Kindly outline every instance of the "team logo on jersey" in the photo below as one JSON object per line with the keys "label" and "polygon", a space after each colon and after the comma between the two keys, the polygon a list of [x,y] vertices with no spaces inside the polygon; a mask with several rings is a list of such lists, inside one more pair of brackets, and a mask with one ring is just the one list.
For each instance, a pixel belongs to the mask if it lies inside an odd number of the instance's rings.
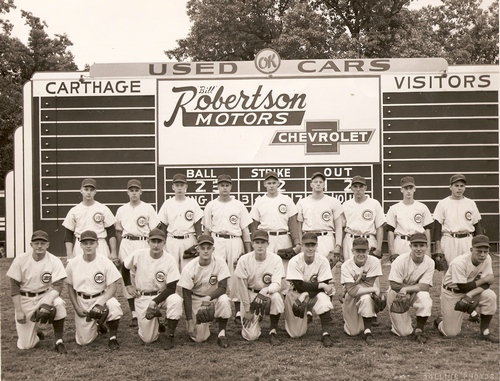
{"label": "team logo on jersey", "polygon": [[103,273],[101,272],[97,272],[94,276],[94,281],[95,283],[100,285],[104,283],[105,281],[105,277]]}
{"label": "team logo on jersey", "polygon": [[322,213],[322,219],[325,221],[330,221],[332,217],[332,216],[331,212],[327,211],[326,211]]}
{"label": "team logo on jersey", "polygon": [[367,276],[367,272],[366,270],[362,272],[361,276],[361,280],[364,281],[366,280]]}
{"label": "team logo on jersey", "polygon": [[373,220],[373,211],[371,210],[367,210],[363,211],[362,215],[363,219],[368,220],[366,221]]}
{"label": "team logo on jersey", "polygon": [[236,215],[231,215],[229,218],[230,223],[234,225],[238,225],[239,219],[240,218]]}
{"label": "team logo on jersey", "polygon": [[98,224],[100,223],[104,223],[104,215],[102,213],[98,212],[94,214],[93,218],[94,222],[98,223]]}
{"label": "team logo on jersey", "polygon": [[271,284],[272,278],[272,274],[270,273],[265,273],[262,278],[263,283],[267,285]]}
{"label": "team logo on jersey", "polygon": [[165,274],[163,271],[159,271],[155,273],[155,277],[156,281],[161,282],[165,282],[166,275]]}
{"label": "team logo on jersey", "polygon": [[319,282],[318,281],[318,274],[313,274],[310,278],[310,282],[313,283]]}
{"label": "team logo on jersey", "polygon": [[212,285],[218,284],[217,283],[218,280],[216,275],[211,275],[213,276],[210,276],[209,280],[209,284]]}
{"label": "team logo on jersey", "polygon": [[194,216],[194,212],[190,210],[188,210],[187,212],[186,210],[185,216],[186,220],[191,221],[193,220]]}
{"label": "team logo on jersey", "polygon": [[287,213],[287,206],[284,204],[280,204],[278,208],[278,209],[280,213],[285,214]]}
{"label": "team logo on jersey", "polygon": [[469,221],[472,221],[472,213],[469,211],[468,210],[465,214],[465,218]]}
{"label": "team logo on jersey", "polygon": [[137,219],[137,225],[140,227],[144,227],[147,223],[147,219],[145,217],[141,216]]}
{"label": "team logo on jersey", "polygon": [[421,224],[422,223],[423,217],[421,214],[415,214],[414,219],[414,220],[417,224]]}
{"label": "team logo on jersey", "polygon": [[44,283],[50,283],[52,279],[52,274],[49,272],[45,272],[41,274],[41,282]]}
{"label": "team logo on jersey", "polygon": [[480,279],[482,274],[482,272],[479,272],[474,279],[474,281],[476,281]]}

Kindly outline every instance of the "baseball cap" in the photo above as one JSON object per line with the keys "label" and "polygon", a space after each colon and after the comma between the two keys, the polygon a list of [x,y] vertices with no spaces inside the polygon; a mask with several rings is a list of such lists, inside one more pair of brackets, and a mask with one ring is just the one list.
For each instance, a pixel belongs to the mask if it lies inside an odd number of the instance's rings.
{"label": "baseball cap", "polygon": [[200,245],[204,243],[209,243],[213,245],[214,244],[214,240],[212,236],[208,235],[204,234],[206,235],[201,235],[198,239],[198,245]]}
{"label": "baseball cap", "polygon": [[88,186],[94,187],[95,189],[97,188],[95,179],[87,178],[82,181],[81,188]]}
{"label": "baseball cap", "polygon": [[312,174],[311,179],[312,180],[316,177],[322,177],[323,180],[326,180],[326,178],[324,174],[320,172],[316,172]]}
{"label": "baseball cap", "polygon": [[142,185],[140,181],[136,179],[132,179],[128,181],[127,185],[127,189],[131,188],[132,187],[136,187],[140,189],[142,189]]}
{"label": "baseball cap", "polygon": [[353,249],[361,249],[368,250],[369,248],[369,244],[367,239],[363,237],[356,237],[353,241]]}
{"label": "baseball cap", "polygon": [[314,233],[310,233],[310,232],[308,233],[304,233],[302,237],[302,244],[313,243],[317,243],[318,239],[317,240],[317,235]]}
{"label": "baseball cap", "polygon": [[178,173],[173,176],[173,183],[179,182],[186,183],[187,183],[186,176],[184,174]]}
{"label": "baseball cap", "polygon": [[217,180],[217,184],[219,184],[223,182],[227,182],[231,184],[232,184],[232,179],[230,175],[224,174],[222,174],[218,176]]}
{"label": "baseball cap", "polygon": [[478,236],[474,236],[472,240],[472,247],[490,247],[489,240],[489,238],[485,235],[476,235]]}
{"label": "baseball cap", "polygon": [[98,239],[97,235],[95,231],[88,230],[83,232],[82,232],[80,236],[80,241],[91,240],[98,241]]}
{"label": "baseball cap", "polygon": [[274,171],[270,171],[266,172],[266,173],[264,177],[264,180],[266,180],[271,177],[273,177],[277,179],[278,181],[279,179],[279,178],[276,172]]}
{"label": "baseball cap", "polygon": [[166,236],[165,232],[160,229],[156,228],[155,228],[151,230],[149,234],[149,239],[157,239],[166,240]]}
{"label": "baseball cap", "polygon": [[420,243],[428,243],[426,235],[422,233],[416,233],[410,236],[410,243],[415,243],[413,242]]}
{"label": "baseball cap", "polygon": [[406,176],[402,178],[400,182],[401,187],[414,186],[415,186],[415,181],[413,177],[409,176]]}
{"label": "baseball cap", "polygon": [[466,183],[466,177],[462,174],[455,174],[451,176],[450,181],[450,185],[458,181],[464,181],[462,182]]}
{"label": "baseball cap", "polygon": [[253,242],[254,241],[258,239],[265,240],[265,241],[269,241],[269,236],[267,232],[263,230],[257,230],[253,233],[252,238]]}
{"label": "baseball cap", "polygon": [[361,184],[366,185],[366,181],[364,177],[357,175],[353,177],[351,182],[351,186],[357,183]]}
{"label": "baseball cap", "polygon": [[36,230],[38,231],[33,232],[31,239],[32,242],[38,240],[42,240],[48,242],[49,242],[49,237],[47,232],[40,230]]}

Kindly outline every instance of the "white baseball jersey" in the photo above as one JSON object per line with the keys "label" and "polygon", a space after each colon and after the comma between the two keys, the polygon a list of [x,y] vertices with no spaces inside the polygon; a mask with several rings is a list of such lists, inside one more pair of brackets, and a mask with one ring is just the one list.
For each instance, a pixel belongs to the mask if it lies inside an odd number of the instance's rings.
{"label": "white baseball jersey", "polygon": [[179,201],[172,197],[164,202],[158,214],[159,220],[167,226],[167,232],[173,235],[183,235],[189,233],[195,233],[194,224],[203,217],[203,212],[194,198],[186,197],[183,201]]}
{"label": "white baseball jersey", "polygon": [[178,285],[183,288],[190,290],[195,294],[201,296],[205,296],[216,290],[219,282],[230,277],[230,274],[228,266],[225,261],[218,259],[214,256],[212,256],[212,262],[204,267],[199,264],[199,258],[191,261],[183,268]]}
{"label": "white baseball jersey", "polygon": [[474,232],[475,229],[473,225],[477,223],[481,220],[481,216],[475,202],[472,200],[465,197],[459,200],[453,200],[450,196],[438,202],[434,212],[434,219],[442,225],[442,233],[455,233]]}
{"label": "white baseball jersey", "polygon": [[252,219],[247,209],[243,203],[231,196],[231,200],[227,202],[221,202],[218,198],[209,202],[204,211],[203,225],[212,232],[237,236],[242,236],[242,230],[252,223]]}
{"label": "white baseball jersey", "polygon": [[51,288],[52,284],[67,277],[66,272],[60,259],[47,251],[45,257],[39,261],[35,261],[31,250],[14,258],[14,259],[6,275],[10,278],[20,283],[20,291],[37,293],[45,291]]}
{"label": "white baseball jersey", "polygon": [[419,201],[415,201],[410,205],[404,204],[402,200],[390,207],[386,216],[387,224],[395,228],[394,233],[397,235],[408,236],[417,233],[425,233],[425,227],[433,222],[431,214],[427,206]]}
{"label": "white baseball jersey", "polygon": [[[354,258],[352,258],[344,262],[341,267],[341,284],[352,283],[357,283],[356,281],[364,272],[366,278],[370,278],[382,276],[382,271],[380,261],[376,258],[372,256],[368,256],[366,261],[364,265],[360,267],[355,263]],[[374,285],[364,284],[362,280],[358,284],[364,287],[371,287]]]}
{"label": "white baseball jersey", "polygon": [[367,196],[366,200],[361,203],[357,203],[354,198],[347,201],[342,204],[344,214],[346,221],[346,232],[356,235],[376,235],[376,229],[381,226],[386,222],[383,210],[380,203],[376,200]]}
{"label": "white baseball jersey", "polygon": [[240,257],[234,275],[241,279],[246,279],[248,287],[255,290],[260,290],[263,288],[267,287],[272,283],[276,283],[281,286],[281,280],[284,276],[284,272],[282,260],[278,255],[268,251],[265,260],[260,262],[255,259],[255,252],[253,251]]}
{"label": "white baseball jersey", "polygon": [[69,230],[73,231],[76,238],[79,238],[82,232],[89,230],[95,231],[99,238],[106,238],[107,236],[106,228],[114,225],[116,221],[115,217],[107,206],[96,201],[95,200],[93,205],[89,206],[84,205],[83,202],[70,209],[62,225]]}
{"label": "white baseball jersey", "polygon": [[477,266],[474,266],[471,259],[472,253],[460,255],[451,262],[448,269],[443,277],[443,285],[450,286],[455,289],[457,283],[463,284],[468,283],[478,278],[482,278],[490,274],[493,274],[492,267],[492,261],[490,255],[487,256],[484,262]]}
{"label": "white baseball jersey", "polygon": [[297,204],[297,220],[303,223],[302,231],[335,231],[334,225],[334,221],[343,214],[343,209],[340,201],[333,197],[325,195],[320,199],[316,199],[311,196],[300,199]]}
{"label": "white baseball jersey", "polygon": [[258,197],[251,209],[250,214],[253,220],[255,220],[259,222],[258,228],[266,231],[289,231],[288,222],[289,218],[297,214],[297,208],[290,197],[279,193],[276,197],[270,197],[266,194]]}
{"label": "white baseball jersey", "polygon": [[305,262],[303,251],[289,260],[287,271],[287,277],[286,275],[287,281],[300,280],[313,283],[314,282],[324,282],[332,279],[332,274],[328,260],[324,257],[316,254],[314,260],[310,265]]}
{"label": "white baseball jersey", "polygon": [[96,255],[95,259],[90,262],[85,261],[83,254],[70,260],[67,265],[66,269],[67,277],[66,282],[71,285],[78,292],[89,295],[93,295],[104,291],[107,287],[121,278],[121,274],[111,260],[103,256]]}
{"label": "white baseball jersey", "polygon": [[410,253],[406,253],[397,257],[391,265],[391,269],[389,275],[388,280],[391,281],[406,285],[415,285],[419,283],[427,284],[431,286],[433,285],[433,278],[435,266],[434,261],[427,255],[423,257],[423,262],[416,264],[412,259]]}
{"label": "white baseball jersey", "polygon": [[137,206],[133,206],[129,203],[125,204],[118,208],[116,215],[116,229],[122,231],[122,235],[131,235],[137,237],[148,237],[150,231],[157,226],[160,222],[154,209],[150,204],[141,201]]}
{"label": "white baseball jersey", "polygon": [[153,258],[150,254],[150,248],[135,251],[133,254],[126,258],[123,264],[126,268],[130,270],[134,277],[135,281],[135,286],[138,291],[148,292],[155,291],[163,291],[168,283],[178,281],[180,276],[177,264],[171,256],[164,252],[160,258]]}

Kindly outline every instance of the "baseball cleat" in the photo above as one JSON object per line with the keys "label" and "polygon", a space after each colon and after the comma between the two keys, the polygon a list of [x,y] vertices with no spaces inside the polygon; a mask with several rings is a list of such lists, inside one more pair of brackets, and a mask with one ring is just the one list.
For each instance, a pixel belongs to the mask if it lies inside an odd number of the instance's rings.
{"label": "baseball cleat", "polygon": [[424,335],[422,330],[420,329],[415,329],[414,333],[413,331],[414,338],[417,342],[421,344],[425,344],[427,342],[427,338]]}
{"label": "baseball cleat", "polygon": [[242,323],[241,317],[240,315],[236,315],[234,321],[236,324],[241,325]]}
{"label": "baseball cleat", "polygon": [[323,335],[321,340],[322,342],[324,347],[331,347],[333,346],[333,342],[329,334],[324,334],[326,335]]}
{"label": "baseball cleat", "polygon": [[111,350],[115,350],[119,349],[119,344],[116,338],[112,339],[111,338],[108,342],[108,346]]}
{"label": "baseball cleat", "polygon": [[45,339],[45,335],[42,330],[37,330],[37,335],[39,339],[39,340],[43,340]]}
{"label": "baseball cleat", "polygon": [[159,323],[159,333],[163,333],[166,332],[166,328],[164,324],[160,322]]}
{"label": "baseball cleat", "polygon": [[276,333],[273,333],[269,334],[269,342],[272,346],[276,346],[281,345],[281,342],[277,336],[277,334]]}
{"label": "baseball cleat", "polygon": [[369,333],[363,334],[363,337],[367,345],[371,345],[374,344],[374,340],[373,336],[371,332],[367,332]]}
{"label": "baseball cleat", "polygon": [[97,324],[97,328],[98,334],[104,335],[107,334],[108,330],[106,326],[104,324],[100,325],[102,324]]}
{"label": "baseball cleat", "polygon": [[165,343],[164,350],[170,350],[174,348],[174,338],[173,334],[171,337],[170,335],[166,337]]}
{"label": "baseball cleat", "polygon": [[219,338],[218,336],[217,342],[219,346],[219,347],[224,348],[228,348],[229,344],[227,338],[224,336],[220,336]]}
{"label": "baseball cleat", "polygon": [[66,354],[67,352],[67,350],[64,343],[63,342],[59,342],[61,343],[55,344],[55,349],[58,353],[62,354]]}
{"label": "baseball cleat", "polygon": [[492,334],[483,335],[485,334],[480,334],[480,340],[487,341],[493,343],[499,343],[499,339],[498,338],[491,335]]}
{"label": "baseball cleat", "polygon": [[471,322],[479,324],[480,322],[480,315],[478,314],[474,316],[470,315],[469,316],[468,320]]}
{"label": "baseball cleat", "polygon": [[433,323],[436,330],[442,335],[442,333],[439,329],[439,325],[442,321],[442,319],[439,315],[434,321],[434,323]]}
{"label": "baseball cleat", "polygon": [[307,314],[307,323],[310,324],[312,322],[313,318],[313,317],[312,313],[308,311]]}
{"label": "baseball cleat", "polygon": [[135,316],[134,318],[132,318],[130,325],[130,327],[137,327],[138,325],[138,320]]}

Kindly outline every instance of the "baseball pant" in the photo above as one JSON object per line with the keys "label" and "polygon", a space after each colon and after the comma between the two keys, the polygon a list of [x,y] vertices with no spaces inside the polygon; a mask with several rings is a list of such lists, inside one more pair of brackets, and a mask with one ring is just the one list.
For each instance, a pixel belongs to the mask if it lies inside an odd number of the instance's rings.
{"label": "baseball pant", "polygon": [[347,293],[346,293],[342,307],[342,313],[344,321],[344,330],[348,335],[353,336],[359,335],[359,334],[364,332],[364,325],[363,318],[370,318],[376,316],[375,309],[375,304],[370,294],[366,294],[353,298]]}
{"label": "baseball pant", "polygon": [[[465,294],[457,294],[443,288],[440,296],[441,306],[441,310],[442,322],[440,323],[438,328],[441,333],[446,336],[451,337],[457,336],[461,331],[462,321],[467,314],[463,312],[454,310],[455,305]],[[494,315],[497,309],[497,303],[495,291],[488,289],[474,297],[473,300],[479,300],[478,308],[477,309],[481,314],[488,315]]]}
{"label": "baseball pant", "polygon": [[[269,243],[268,250],[276,254],[279,249],[283,249],[287,248],[292,247],[292,241],[290,235],[286,234],[287,235],[269,235]],[[287,268],[289,260],[282,259],[284,269],[285,277],[282,279],[280,293],[285,296],[290,288],[290,283],[286,279]]]}
{"label": "baseball pant", "polygon": [[403,254],[411,251],[410,243],[407,239],[402,239],[400,236],[396,235],[394,239],[394,253],[399,254]]}
{"label": "baseball pant", "polygon": [[[21,324],[17,322],[17,316],[15,316],[16,322],[16,328],[18,336],[17,345],[18,349],[24,350],[33,348],[38,344],[39,340],[37,333],[37,329],[40,323],[38,322],[31,322],[30,318],[33,314],[43,303],[47,303],[47,298],[45,294],[35,297],[21,296],[21,307],[25,314],[26,318],[26,324]],[[56,309],[54,320],[59,320],[65,318],[67,314],[64,301],[59,297],[57,297],[53,304]]]}
{"label": "baseball pant", "polygon": [[[214,317],[216,318],[229,319],[232,314],[231,303],[229,297],[225,294],[214,300],[210,301],[215,304],[215,312]],[[190,336],[191,339],[196,342],[203,342],[207,340],[210,336],[210,323],[206,322],[208,323],[195,324],[194,336]],[[202,298],[192,295],[192,309],[193,319],[196,320],[196,314],[201,307],[202,302]]]}
{"label": "baseball pant", "polygon": [[441,248],[449,265],[453,259],[454,259],[460,255],[470,253],[472,245],[472,234],[466,237],[462,238],[457,238],[447,235],[444,232],[441,238]]}
{"label": "baseball pant", "polygon": [[[305,314],[304,318],[296,317],[293,313],[292,307],[295,301],[301,294],[295,290],[290,290],[285,297],[284,317],[285,315],[285,328],[290,337],[295,338],[303,336],[307,331],[307,317]],[[308,303],[312,304],[312,310],[316,315],[320,315],[333,309],[333,305],[331,301],[331,297],[320,291],[320,293]]]}
{"label": "baseball pant", "polygon": [[[392,325],[391,331],[399,336],[407,336],[413,333],[412,320],[409,310],[406,313],[400,314],[389,312]],[[416,309],[416,316],[427,317],[431,316],[432,304],[432,299],[429,292],[421,291],[420,292],[412,293],[410,300],[410,306]],[[398,293],[391,289],[387,295],[387,305],[390,312],[390,308]]]}
{"label": "baseball pant", "polygon": [[[258,316],[254,315],[253,316],[252,324],[247,328],[243,326],[242,329],[242,336],[245,340],[250,341],[255,341],[260,337],[261,333],[261,329],[259,320]],[[282,295],[278,292],[269,295],[271,301],[270,314],[275,315],[283,313],[284,309],[284,304]],[[257,294],[252,291],[248,290],[249,300],[252,302]],[[241,315],[243,316],[245,312],[243,302],[240,308]]]}
{"label": "baseball pant", "polygon": [[[135,306],[138,317],[138,334],[142,341],[146,343],[151,343],[157,340],[159,336],[159,320],[157,317],[150,320],[146,319],[146,314],[149,303],[157,295],[147,296],[142,295],[135,299]],[[165,314],[167,319],[178,320],[181,318],[183,310],[182,308],[183,299],[177,294],[171,294],[157,307],[161,310],[165,308],[166,309]]]}
{"label": "baseball pant", "polygon": [[235,264],[240,255],[244,253],[244,249],[243,242],[241,237],[227,238],[216,237],[216,236],[213,232],[212,236],[214,239],[214,255],[215,257],[225,261],[227,263],[231,276],[228,280],[228,293],[233,301],[239,301],[239,299],[236,287],[236,279],[234,278]]}
{"label": "baseball pant", "polygon": [[327,257],[330,252],[334,250],[336,244],[335,239],[335,237],[333,232],[328,232],[328,234],[327,235],[317,236],[318,240],[317,253],[325,257]]}
{"label": "baseball pant", "polygon": [[188,237],[180,239],[173,237],[168,233],[166,243],[165,249],[169,254],[173,256],[175,260],[179,267],[179,272],[181,272],[183,267],[194,258],[184,259],[183,256],[184,250],[192,246],[197,244],[197,239],[194,233],[190,233]]}

